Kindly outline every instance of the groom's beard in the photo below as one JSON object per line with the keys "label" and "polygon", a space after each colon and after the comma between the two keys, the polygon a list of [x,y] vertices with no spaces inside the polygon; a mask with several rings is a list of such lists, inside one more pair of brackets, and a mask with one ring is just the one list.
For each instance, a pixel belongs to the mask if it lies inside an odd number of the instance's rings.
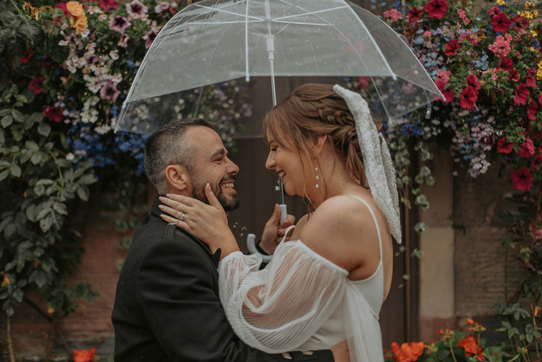
{"label": "groom's beard", "polygon": [[[231,180],[235,180],[235,176],[228,176],[230,177],[223,178],[218,184],[214,185],[210,184],[213,192],[224,209],[226,211],[231,211],[236,209],[240,206],[240,201],[238,197],[236,191],[234,196],[229,197],[223,194],[221,186],[219,185],[223,182]],[[193,196],[194,198],[207,204],[209,204],[208,200],[205,193],[205,188],[208,182],[199,177],[193,177],[193,175],[189,175],[192,181],[193,185]]]}

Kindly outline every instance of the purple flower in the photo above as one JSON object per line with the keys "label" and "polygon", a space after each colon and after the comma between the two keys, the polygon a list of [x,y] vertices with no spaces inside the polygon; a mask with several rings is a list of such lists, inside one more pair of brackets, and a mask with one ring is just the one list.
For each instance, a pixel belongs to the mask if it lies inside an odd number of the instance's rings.
{"label": "purple flower", "polygon": [[106,82],[108,83],[104,86],[103,86],[100,92],[100,95],[103,100],[108,100],[112,102],[115,102],[117,98],[120,94],[121,92],[114,86],[112,82]]}
{"label": "purple flower", "polygon": [[145,36],[142,37],[142,39],[146,40],[145,46],[147,47],[145,48],[149,48],[157,36],[158,34],[155,30],[155,29],[150,30]]}
{"label": "purple flower", "polygon": [[140,18],[144,16],[147,12],[148,11],[147,7],[137,0],[135,0],[131,2],[127,4],[126,4],[128,15],[134,18]]}
{"label": "purple flower", "polygon": [[125,29],[131,25],[131,24],[125,17],[121,16],[117,16],[110,20],[109,28],[120,33],[124,33]]}

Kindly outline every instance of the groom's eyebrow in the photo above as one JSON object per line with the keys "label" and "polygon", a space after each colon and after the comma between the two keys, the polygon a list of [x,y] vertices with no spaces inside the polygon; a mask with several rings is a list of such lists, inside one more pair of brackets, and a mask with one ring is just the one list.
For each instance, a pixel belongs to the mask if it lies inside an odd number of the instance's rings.
{"label": "groom's eyebrow", "polygon": [[229,152],[227,150],[223,149],[219,149],[212,153],[212,155],[210,157],[211,160],[217,157],[218,156],[223,156],[228,155]]}

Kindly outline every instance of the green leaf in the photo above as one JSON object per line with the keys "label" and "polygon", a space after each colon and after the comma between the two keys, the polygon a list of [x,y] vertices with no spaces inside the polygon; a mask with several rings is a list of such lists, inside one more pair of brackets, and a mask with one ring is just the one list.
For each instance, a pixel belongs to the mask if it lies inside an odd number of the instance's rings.
{"label": "green leaf", "polygon": [[40,152],[34,152],[36,153],[32,153],[31,156],[30,160],[32,164],[36,165],[40,163],[42,160],[42,155],[44,155]]}
{"label": "green leaf", "polygon": [[11,166],[11,163],[5,160],[0,160],[0,168],[5,168]]}
{"label": "green leaf", "polygon": [[1,109],[0,112],[0,117],[3,117],[10,114],[11,113],[11,109],[9,108],[4,108],[6,109]]}
{"label": "green leaf", "polygon": [[37,221],[36,214],[36,206],[35,204],[31,204],[25,211],[27,217],[31,222],[35,222]]}
{"label": "green leaf", "polygon": [[80,199],[84,201],[88,201],[89,194],[89,190],[87,186],[83,185],[77,189],[77,194]]}
{"label": "green leaf", "polygon": [[2,127],[6,128],[10,126],[13,122],[13,117],[10,115],[6,115],[8,116],[3,117],[0,122],[2,126]]}
{"label": "green leaf", "polygon": [[25,117],[22,113],[17,110],[13,109],[15,110],[12,110],[12,116],[16,121],[21,123],[24,122],[25,118]]}
{"label": "green leaf", "polygon": [[78,180],[80,184],[87,185],[89,185],[94,183],[97,181],[95,175],[93,174],[85,174]]}
{"label": "green leaf", "polygon": [[51,227],[55,221],[54,216],[53,214],[49,212],[49,214],[44,218],[40,220],[40,227],[43,232],[47,232]]}
{"label": "green leaf", "polygon": [[58,158],[55,162],[58,166],[63,168],[67,168],[72,166],[72,163],[66,159],[64,158]]}
{"label": "green leaf", "polygon": [[3,145],[5,142],[5,138],[3,129],[0,129],[0,145]]}
{"label": "green leaf", "polygon": [[11,174],[15,177],[20,177],[22,173],[22,172],[21,168],[17,165],[12,165],[11,170]]}
{"label": "green leaf", "polygon": [[33,151],[38,151],[39,149],[39,148],[38,144],[33,141],[26,141],[25,143],[25,147],[30,150]]}
{"label": "green leaf", "polygon": [[68,215],[68,211],[66,205],[62,203],[56,202],[53,205],[53,209],[58,213],[62,215]]}
{"label": "green leaf", "polygon": [[51,129],[50,125],[46,122],[41,122],[39,126],[38,127],[38,133],[43,136],[46,137],[48,137],[51,131]]}

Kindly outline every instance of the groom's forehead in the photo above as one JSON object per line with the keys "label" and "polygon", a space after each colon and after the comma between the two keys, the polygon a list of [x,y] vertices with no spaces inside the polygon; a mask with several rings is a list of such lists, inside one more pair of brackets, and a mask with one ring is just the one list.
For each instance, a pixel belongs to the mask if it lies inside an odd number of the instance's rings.
{"label": "groom's forehead", "polygon": [[195,151],[194,155],[199,157],[208,158],[213,158],[222,154],[223,155],[228,153],[224,146],[220,137],[213,129],[202,126],[196,126],[198,127],[193,127],[187,131],[186,137],[188,141],[192,143]]}

